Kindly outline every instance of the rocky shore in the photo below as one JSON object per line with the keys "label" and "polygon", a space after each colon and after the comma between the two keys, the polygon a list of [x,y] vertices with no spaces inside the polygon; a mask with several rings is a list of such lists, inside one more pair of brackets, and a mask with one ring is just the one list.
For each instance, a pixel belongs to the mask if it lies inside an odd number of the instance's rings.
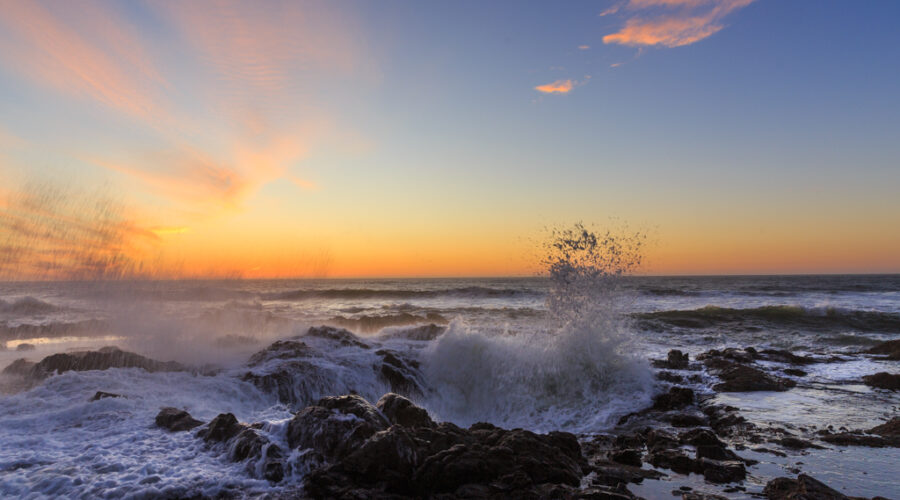
{"label": "rocky shore", "polygon": [[[845,357],[801,355],[782,350],[754,348],[711,350],[692,358],[675,349],[664,359],[651,360],[661,389],[649,407],[622,417],[614,428],[602,434],[540,433],[479,423],[463,428],[448,422],[438,422],[413,401],[426,390],[418,362],[411,356],[379,346],[340,328],[312,327],[306,335],[278,342],[252,356],[239,376],[295,410],[288,423],[242,422],[227,412],[203,423],[181,408],[163,407],[153,423],[163,432],[188,432],[205,447],[232,462],[246,464],[246,473],[277,486],[299,478],[284,489],[284,497],[333,498],[512,498],[634,499],[634,485],[665,479],[675,498],[699,500],[753,495],[773,499],[850,498],[815,479],[816,470],[796,470],[792,477],[771,477],[760,491],[747,483],[757,464],[745,451],[774,455],[841,446],[900,447],[900,417],[866,429],[835,428],[826,421],[818,428],[783,428],[756,425],[743,416],[740,408],[716,403],[716,394],[762,391],[787,392],[803,384],[809,365],[845,362]],[[317,391],[317,374],[309,341],[313,338],[372,352],[372,375],[392,390],[373,403],[348,389],[347,394],[327,395],[309,403],[304,396]],[[99,351],[52,355],[37,363],[20,359],[3,370],[4,374],[37,380],[66,371],[134,367],[152,371],[184,370],[180,364],[160,362],[111,347]],[[858,383],[889,393],[898,389],[896,373],[880,372],[863,377]],[[900,342],[890,340],[857,355],[882,360],[898,360]],[[679,477],[703,477],[703,489],[679,484]],[[129,396],[103,392],[100,387],[92,400]]]}

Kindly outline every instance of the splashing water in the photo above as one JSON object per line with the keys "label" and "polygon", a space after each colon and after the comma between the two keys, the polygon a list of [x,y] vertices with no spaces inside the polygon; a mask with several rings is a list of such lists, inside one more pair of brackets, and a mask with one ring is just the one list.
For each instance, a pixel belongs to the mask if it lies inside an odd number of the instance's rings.
{"label": "splashing water", "polygon": [[648,403],[653,382],[647,365],[628,351],[632,336],[624,311],[629,299],[620,286],[621,279],[640,264],[641,235],[597,234],[579,224],[570,229],[554,232],[545,261],[552,281],[547,303],[549,318],[531,331],[490,335],[473,330],[461,322],[452,322],[447,332],[424,352],[424,368],[434,393],[425,404],[440,417],[464,425],[481,421],[542,431],[561,429],[579,432],[597,431],[609,427],[618,416]]}

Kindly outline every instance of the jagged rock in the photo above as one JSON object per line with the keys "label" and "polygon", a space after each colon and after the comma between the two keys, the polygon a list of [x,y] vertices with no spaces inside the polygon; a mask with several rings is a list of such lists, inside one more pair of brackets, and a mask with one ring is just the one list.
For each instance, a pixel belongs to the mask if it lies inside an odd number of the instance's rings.
{"label": "jagged rock", "polygon": [[694,391],[688,388],[672,387],[668,393],[657,395],[654,399],[653,410],[666,411],[683,408],[693,403],[694,399]]}
{"label": "jagged rock", "polygon": [[642,463],[642,454],[640,450],[636,449],[624,449],[620,450],[617,450],[610,453],[610,458],[613,462],[640,467]]}
{"label": "jagged rock", "polygon": [[[159,427],[165,428],[171,432],[187,431],[203,424],[203,422],[195,419],[186,411],[171,407],[164,407],[158,414],[155,419],[155,423]],[[95,396],[95,398],[100,399]]]}
{"label": "jagged rock", "polygon": [[355,335],[351,332],[345,329],[328,326],[320,326],[316,327],[310,327],[305,336],[312,337],[318,337],[328,339],[336,342],[343,346],[353,346],[365,349],[370,349],[369,345],[363,342]]}
{"label": "jagged rock", "polygon": [[288,425],[287,436],[290,448],[312,449],[330,460],[340,459],[359,447],[374,434],[389,427],[389,422],[376,408],[357,395],[342,396],[321,398],[317,403],[298,412]]}
{"label": "jagged rock", "polygon": [[885,359],[891,360],[900,361],[900,339],[894,340],[883,342],[865,351],[870,354],[886,355]]}
{"label": "jagged rock", "polygon": [[249,359],[247,364],[251,367],[258,366],[265,362],[275,359],[294,359],[310,355],[315,351],[304,342],[296,340],[280,340],[273,343],[264,349],[252,355]]}
{"label": "jagged rock", "polygon": [[[35,379],[43,379],[55,373],[63,373],[69,371],[105,370],[112,368],[141,368],[149,372],[170,371],[179,371],[184,370],[183,366],[174,362],[161,362],[113,347],[105,347],[97,351],[92,351],[52,354],[31,367],[25,375]],[[25,365],[20,365],[17,370],[23,369]]]}
{"label": "jagged rock", "polygon": [[768,482],[763,491],[767,499],[772,500],[848,500],[848,497],[807,475],[801,474],[796,479],[792,479],[783,477],[774,479]]}
{"label": "jagged rock", "polygon": [[699,463],[682,452],[675,449],[663,449],[649,454],[646,461],[657,467],[665,468],[681,474],[698,473],[703,472],[699,467]]}
{"label": "jagged rock", "polygon": [[[434,498],[447,497],[464,497],[543,498],[548,495],[575,493],[587,465],[575,435],[556,432],[541,436],[521,429],[505,430],[489,424],[475,424],[466,430],[447,423],[432,425],[407,426],[397,425],[379,429],[342,453],[327,444],[317,448],[330,455],[331,464],[318,468],[305,477],[305,492],[314,498],[388,498],[393,495]],[[334,408],[327,413],[340,416],[343,421],[358,424],[364,422],[371,428],[388,423],[374,420],[369,409],[375,409],[357,397],[342,404],[318,404],[301,412],[292,424],[308,410],[324,420],[308,419],[322,427],[331,420],[322,412],[328,405]],[[355,442],[360,435],[355,427],[341,428],[341,435]],[[290,427],[288,437],[293,439]]]}
{"label": "jagged rock", "polygon": [[696,415],[684,413],[678,413],[680,414],[671,415],[668,420],[675,427],[700,427],[708,424],[708,420],[704,417]]}
{"label": "jagged rock", "polygon": [[720,392],[739,392],[762,391],[785,391],[797,384],[794,381],[769,375],[755,368],[749,366],[738,364],[731,364],[731,365],[718,371],[716,374],[723,382],[715,385],[713,389]]}
{"label": "jagged rock", "polygon": [[698,459],[707,458],[722,461],[741,461],[742,459],[737,454],[723,446],[711,445],[700,445],[696,447],[696,458]]}
{"label": "jagged rock", "polygon": [[697,459],[697,466],[707,481],[715,483],[727,483],[743,481],[746,477],[746,470],[744,465],[741,461],[735,460],[722,461],[705,458]]}
{"label": "jagged rock", "polygon": [[[728,500],[727,497],[722,496],[708,493],[694,492],[678,492],[682,499],[683,500]],[[673,490],[673,495],[676,494]]]}
{"label": "jagged rock", "polygon": [[673,349],[668,352],[666,360],[654,360],[653,365],[660,368],[675,369],[684,369],[688,368],[689,362],[689,358],[688,354],[681,352],[683,351]]}
{"label": "jagged rock", "polygon": [[409,399],[394,393],[389,393],[381,397],[376,404],[376,406],[388,420],[392,424],[400,425],[406,427],[415,427],[420,426],[433,427],[435,424],[428,414],[426,410],[413,404]]}
{"label": "jagged rock", "polygon": [[866,385],[872,387],[894,391],[900,390],[900,374],[893,374],[885,372],[880,372],[875,374],[864,376],[863,380]]}
{"label": "jagged rock", "polygon": [[807,375],[807,372],[798,369],[792,368],[788,368],[781,371],[786,374],[789,375],[802,377]]}
{"label": "jagged rock", "polygon": [[418,362],[414,360],[406,359],[396,351],[383,349],[376,351],[377,355],[382,356],[382,362],[380,368],[380,374],[389,384],[392,391],[402,393],[419,395],[424,393],[422,386],[418,381],[418,374],[417,370],[419,366]]}
{"label": "jagged rock", "polygon": [[696,447],[703,446],[713,446],[724,447],[725,445],[714,433],[706,429],[694,429],[679,435],[679,441],[683,444],[689,444]]}
{"label": "jagged rock", "polygon": [[90,399],[91,402],[106,398],[120,398],[124,396],[118,394],[101,391],[97,391]]}
{"label": "jagged rock", "polygon": [[651,429],[646,436],[646,444],[649,451],[653,452],[653,451],[676,448],[679,446],[678,440],[670,434],[664,431],[657,429]]}
{"label": "jagged rock", "polygon": [[685,382],[685,378],[683,376],[667,371],[660,371],[655,374],[655,377],[659,380],[676,384],[681,384]]}
{"label": "jagged rock", "polygon": [[710,418],[710,425],[718,435],[729,436],[752,428],[753,424],[747,422],[745,418],[739,415],[734,407],[717,405],[703,406],[702,411]]}
{"label": "jagged rock", "polygon": [[[229,458],[235,462],[250,460],[257,462],[262,461],[260,469],[264,478],[273,482],[278,482],[282,480],[284,475],[283,454],[280,448],[259,434],[251,427],[239,423],[234,415],[229,413],[219,415],[212,420],[206,428],[200,430],[196,435],[211,444],[225,443]],[[248,467],[252,470],[256,467]]]}

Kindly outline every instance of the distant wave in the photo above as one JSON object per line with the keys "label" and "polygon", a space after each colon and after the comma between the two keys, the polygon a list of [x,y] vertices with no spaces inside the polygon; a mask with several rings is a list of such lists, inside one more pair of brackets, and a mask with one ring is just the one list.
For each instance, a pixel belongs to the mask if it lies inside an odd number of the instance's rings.
{"label": "distant wave", "polygon": [[92,319],[83,321],[69,322],[55,322],[44,324],[26,324],[15,326],[0,325],[0,339],[9,340],[22,340],[38,338],[49,338],[64,337],[76,335],[85,336],[98,336],[107,334],[110,328],[104,321]]}
{"label": "distant wave", "polygon": [[0,313],[15,315],[29,315],[44,314],[56,311],[60,309],[58,306],[45,302],[30,296],[26,296],[11,302],[0,300]]}
{"label": "distant wave", "polygon": [[644,295],[659,296],[697,296],[701,294],[697,291],[674,288],[653,287],[655,288],[644,288],[640,290]]}
{"label": "distant wave", "polygon": [[427,324],[439,324],[443,325],[448,323],[448,319],[437,313],[429,313],[422,315],[417,315],[406,313],[386,315],[370,315],[351,318],[340,316],[332,318],[328,322],[334,325],[339,326],[361,333],[374,333],[388,327],[392,327]]}
{"label": "distant wave", "polygon": [[472,286],[437,290],[427,290],[352,288],[302,289],[283,292],[261,294],[260,298],[264,300],[284,300],[297,301],[315,299],[410,299],[446,297],[481,298],[503,298],[521,296],[537,296],[541,294],[533,290]]}
{"label": "distant wave", "polygon": [[702,308],[691,310],[672,310],[642,313],[634,315],[645,328],[658,329],[672,326],[685,328],[700,329],[726,325],[738,327],[789,327],[809,329],[845,329],[868,332],[900,333],[900,315],[882,312],[853,310],[830,308],[813,309],[794,306],[766,306],[754,308],[740,309],[712,306],[707,306]]}

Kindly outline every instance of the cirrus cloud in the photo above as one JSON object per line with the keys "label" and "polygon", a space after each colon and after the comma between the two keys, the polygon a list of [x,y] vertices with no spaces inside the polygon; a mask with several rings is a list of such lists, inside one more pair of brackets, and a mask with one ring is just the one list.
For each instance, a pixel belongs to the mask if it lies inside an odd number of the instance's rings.
{"label": "cirrus cloud", "polygon": [[722,21],[727,15],[748,5],[755,0],[629,0],[625,8],[632,13],[620,30],[602,37],[605,44],[617,44],[634,47],[659,46],[670,48],[689,45],[704,39],[722,30],[725,26]]}

